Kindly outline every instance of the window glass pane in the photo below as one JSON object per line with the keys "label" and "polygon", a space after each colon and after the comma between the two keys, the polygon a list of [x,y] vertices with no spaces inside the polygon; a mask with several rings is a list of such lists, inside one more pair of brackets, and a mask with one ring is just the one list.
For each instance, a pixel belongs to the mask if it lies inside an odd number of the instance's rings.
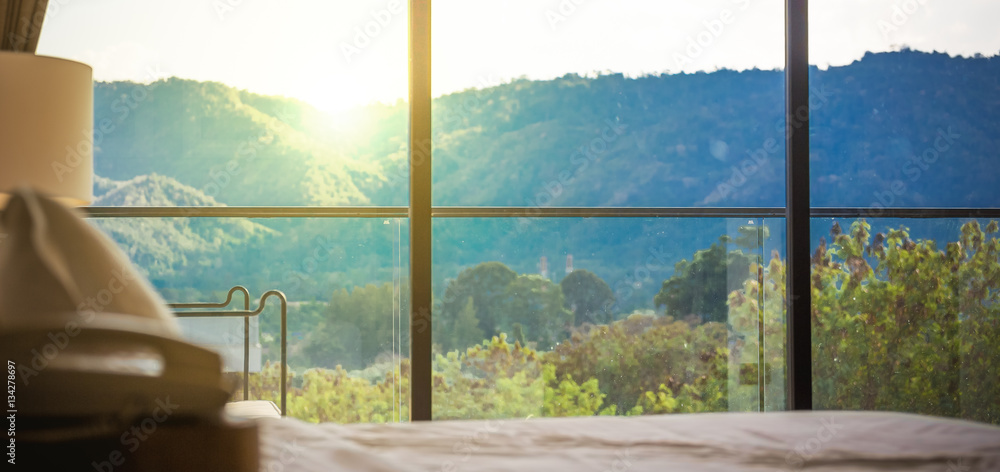
{"label": "window glass pane", "polygon": [[784,149],[783,6],[780,1],[718,0],[700,2],[633,0],[602,2],[516,0],[498,4],[479,0],[440,0],[434,4],[434,204],[535,207],[562,206],[780,206],[784,204]]}
{"label": "window glass pane", "polygon": [[148,2],[110,0],[98,2],[50,1],[37,53],[79,60],[94,67],[96,206],[321,205],[406,205],[408,180],[405,99],[407,92],[407,2],[370,0],[337,3],[314,0],[274,2],[207,2],[199,0]]}
{"label": "window glass pane", "polygon": [[907,220],[897,219],[814,219],[812,224],[816,250],[813,262],[813,331],[814,407],[818,409],[885,410],[947,416],[1000,424],[1000,305],[1000,245],[996,221],[956,219]]}
{"label": "window glass pane", "polygon": [[715,411],[758,411],[784,408],[783,354],[783,229],[781,220],[705,218],[683,219],[583,219],[531,219],[521,227],[516,219],[439,219],[435,224],[434,419],[653,414]]}
{"label": "window glass pane", "polygon": [[[409,394],[408,285],[405,278],[408,256],[407,227],[404,219],[254,219],[232,218],[100,218],[90,220],[119,243],[169,303],[223,302],[230,288],[239,284],[250,289],[251,308],[257,309],[260,296],[270,290],[280,290],[287,298],[288,361],[290,377],[288,385],[288,415],[308,421],[347,423],[408,421]],[[268,298],[261,316],[251,326],[249,399],[268,399],[280,405],[280,314],[278,298]],[[205,319],[183,318],[181,322],[186,338],[223,352],[229,377],[241,378],[243,367],[243,319]],[[229,309],[243,309],[243,297],[237,296]],[[232,399],[243,399],[241,381]]]}
{"label": "window glass pane", "polygon": [[1000,3],[969,0],[947,2],[818,0],[810,2],[810,59],[818,68],[811,71],[812,101],[811,142],[812,205],[868,208],[874,217],[883,216],[879,209],[889,207],[996,207],[1000,197],[1000,188],[995,184],[996,164],[1000,147],[1000,113],[994,104],[1000,103],[1000,60],[1000,39],[993,20],[1000,15]]}

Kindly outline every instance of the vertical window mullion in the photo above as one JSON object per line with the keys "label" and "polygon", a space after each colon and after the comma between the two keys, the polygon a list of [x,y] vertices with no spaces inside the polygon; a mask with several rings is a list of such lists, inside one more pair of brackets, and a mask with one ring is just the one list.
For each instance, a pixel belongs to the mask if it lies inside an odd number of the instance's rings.
{"label": "vertical window mullion", "polygon": [[409,0],[409,93],[410,113],[409,120],[410,190],[409,198],[411,319],[410,324],[410,421],[430,421],[432,414],[432,339],[431,335],[432,279],[432,226],[431,217],[432,195],[431,150],[431,0]]}
{"label": "vertical window mullion", "polygon": [[786,96],[786,202],[787,248],[786,285],[787,309],[786,356],[787,408],[791,410],[812,410],[811,308],[810,224],[809,115],[808,0],[786,0],[786,62],[785,66]]}

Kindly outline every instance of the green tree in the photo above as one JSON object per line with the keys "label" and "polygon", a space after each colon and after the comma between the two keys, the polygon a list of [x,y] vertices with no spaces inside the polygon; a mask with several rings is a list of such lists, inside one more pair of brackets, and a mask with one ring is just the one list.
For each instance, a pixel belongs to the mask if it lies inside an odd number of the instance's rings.
{"label": "green tree", "polygon": [[517,343],[510,345],[505,335],[500,335],[462,351],[453,351],[437,356],[434,362],[434,419],[503,418],[525,418],[529,416],[540,416],[543,412],[545,388],[541,359],[536,351]]}
{"label": "green tree", "polygon": [[666,314],[679,318],[696,315],[706,322],[728,322],[728,309],[726,303],[730,292],[740,287],[750,274],[750,267],[756,258],[737,251],[726,252],[726,245],[731,241],[726,235],[709,248],[695,253],[692,261],[683,260],[675,265],[675,274],[663,283],[661,289],[654,297],[654,305],[666,307]]}
{"label": "green tree", "polygon": [[[392,350],[395,311],[393,304],[393,285],[388,283],[379,286],[373,285],[355,287],[350,291],[343,289],[335,291],[331,297],[326,316],[316,329],[306,335],[302,350],[313,366],[332,368],[339,365],[349,369],[358,369],[373,362],[378,355]],[[401,329],[398,325],[394,329]]]}
{"label": "green tree", "polygon": [[831,246],[821,244],[814,257],[814,370],[817,380],[815,403],[821,407],[888,410],[970,418],[994,423],[1000,421],[1000,385],[996,373],[1000,367],[1000,305],[996,304],[1000,293],[1000,245],[995,236],[997,225],[993,221],[984,232],[977,221],[964,224],[959,240],[939,250],[936,241],[912,241],[905,227],[870,236],[870,225],[863,220],[853,223],[849,233],[834,234]]}
{"label": "green tree", "polygon": [[564,299],[560,286],[537,275],[520,275],[506,287],[505,295],[502,300],[494,334],[514,332],[519,325],[524,338],[528,343],[535,342],[538,350],[548,350],[556,343],[568,336],[568,332],[573,323],[573,314],[564,307]]}
{"label": "green tree", "polygon": [[609,308],[615,301],[615,297],[609,285],[595,274],[587,270],[575,270],[564,278],[559,284],[562,290],[565,300],[565,306],[574,313],[576,325],[585,322],[595,324],[606,324],[612,321],[613,315]]}
{"label": "green tree", "polygon": [[[661,385],[670,390],[675,398],[685,393],[684,385],[691,385],[696,391],[688,391],[687,398],[691,403],[676,407],[680,409],[726,410],[725,383],[728,374],[726,365],[728,333],[724,325],[717,323],[704,323],[695,327],[667,316],[633,315],[609,325],[597,325],[585,332],[577,332],[567,341],[559,344],[545,359],[556,367],[556,374],[558,379],[596,379],[608,403],[622,413],[633,411],[639,400],[647,392],[658,392]],[[698,380],[706,376],[712,378],[712,382]],[[701,404],[693,405],[694,400],[698,400]]]}
{"label": "green tree", "polygon": [[[976,220],[962,225],[958,241],[940,244],[933,240],[912,240],[906,228],[890,229],[872,236],[870,223],[859,219],[845,233],[834,223],[831,244],[821,241],[812,259],[812,327],[814,406],[819,409],[886,410],[955,417],[1000,424],[1000,318],[1000,245],[997,222],[990,222],[984,229]],[[745,290],[731,293],[730,304],[734,319],[756,323],[756,281],[748,281]],[[770,308],[776,311],[784,304],[784,263],[774,254],[764,278],[765,298],[781,302]],[[783,316],[765,317],[765,337],[782,344]],[[779,345],[764,352],[766,362],[781,366],[785,356]]]}
{"label": "green tree", "polygon": [[479,321],[476,316],[476,312],[473,297],[467,297],[467,303],[458,314],[454,322],[452,331],[446,335],[451,338],[441,344],[453,347],[463,345],[467,345],[467,340],[480,340],[484,339],[484,333],[479,327]]}
{"label": "green tree", "polygon": [[[464,270],[447,287],[443,298],[440,312],[433,324],[433,338],[440,341],[444,352],[476,345],[483,340],[482,334],[493,335],[499,333],[499,320],[503,318],[503,298],[507,296],[507,286],[517,278],[517,273],[500,262],[486,262]],[[480,332],[474,337],[464,338],[460,337],[455,333],[462,332],[471,336],[472,332],[459,326],[459,319],[463,316],[462,311],[467,308],[469,298],[471,301]]]}

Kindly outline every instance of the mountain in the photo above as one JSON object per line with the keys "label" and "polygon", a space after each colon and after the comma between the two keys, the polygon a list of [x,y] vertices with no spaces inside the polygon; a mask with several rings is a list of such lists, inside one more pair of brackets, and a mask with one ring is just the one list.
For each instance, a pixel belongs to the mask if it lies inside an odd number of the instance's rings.
{"label": "mountain", "polygon": [[202,191],[220,202],[243,205],[370,205],[368,194],[373,183],[383,179],[373,165],[354,158],[348,143],[330,136],[330,122],[313,109],[297,101],[254,95],[211,82],[203,83],[173,78],[143,85],[125,82],[95,84],[95,171],[97,175],[116,180],[128,180],[137,176],[155,173],[171,178]]}
{"label": "mountain", "polygon": [[[155,284],[162,286],[166,280],[186,280],[184,286],[193,288],[211,286],[210,281],[224,273],[241,269],[240,256],[251,248],[261,247],[281,234],[277,231],[244,218],[235,218],[207,220],[196,218],[140,218],[136,219],[98,218],[91,221],[124,247],[131,258]],[[115,181],[100,177],[96,179],[95,206],[215,206],[220,205],[214,199],[169,177],[153,174],[136,177],[127,181]]]}
{"label": "mountain", "polygon": [[[628,78],[616,73],[587,78],[572,74],[544,82],[520,79],[492,87],[448,94],[433,101],[435,205],[533,206],[784,206],[784,80],[782,71],[722,71]],[[372,105],[331,117],[298,100],[263,96],[214,83],[171,78],[148,84],[117,82],[95,84],[95,162],[99,205],[407,205],[407,104]],[[812,70],[812,203],[817,206],[996,206],[1000,196],[994,173],[1000,139],[1000,58],[960,57],[906,50],[868,55],[850,65]],[[143,264],[161,289],[206,288],[253,276],[264,285],[296,286],[295,298],[326,298],[331,289],[386,279],[406,256],[405,223],[376,220],[144,220],[99,222]],[[442,219],[435,222],[436,291],[463,268],[487,260],[500,260],[521,273],[538,272],[540,256],[547,256],[554,268],[572,253],[577,267],[590,269],[634,299],[634,306],[647,306],[674,263],[748,222],[719,219],[671,220],[627,219],[596,220]],[[318,267],[309,254],[333,241],[341,248]],[[774,230],[764,253],[782,246],[782,231]],[[645,261],[655,252],[659,269],[650,272]],[[225,279],[212,276],[229,265],[236,266]],[[778,219],[763,222],[778,230],[783,223]]]}

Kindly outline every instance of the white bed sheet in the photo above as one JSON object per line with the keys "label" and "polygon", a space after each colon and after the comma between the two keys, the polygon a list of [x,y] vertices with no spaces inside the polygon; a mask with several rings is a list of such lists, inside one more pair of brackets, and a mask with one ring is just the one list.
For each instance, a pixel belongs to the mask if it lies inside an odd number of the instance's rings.
{"label": "white bed sheet", "polygon": [[314,425],[291,419],[261,419],[261,470],[314,472],[325,471],[593,471],[636,472],[673,470],[696,471],[903,471],[967,472],[1000,471],[1000,428],[984,424],[899,413],[871,412],[781,412],[773,413],[728,413],[632,417],[532,418],[527,420],[455,421],[384,425]]}

